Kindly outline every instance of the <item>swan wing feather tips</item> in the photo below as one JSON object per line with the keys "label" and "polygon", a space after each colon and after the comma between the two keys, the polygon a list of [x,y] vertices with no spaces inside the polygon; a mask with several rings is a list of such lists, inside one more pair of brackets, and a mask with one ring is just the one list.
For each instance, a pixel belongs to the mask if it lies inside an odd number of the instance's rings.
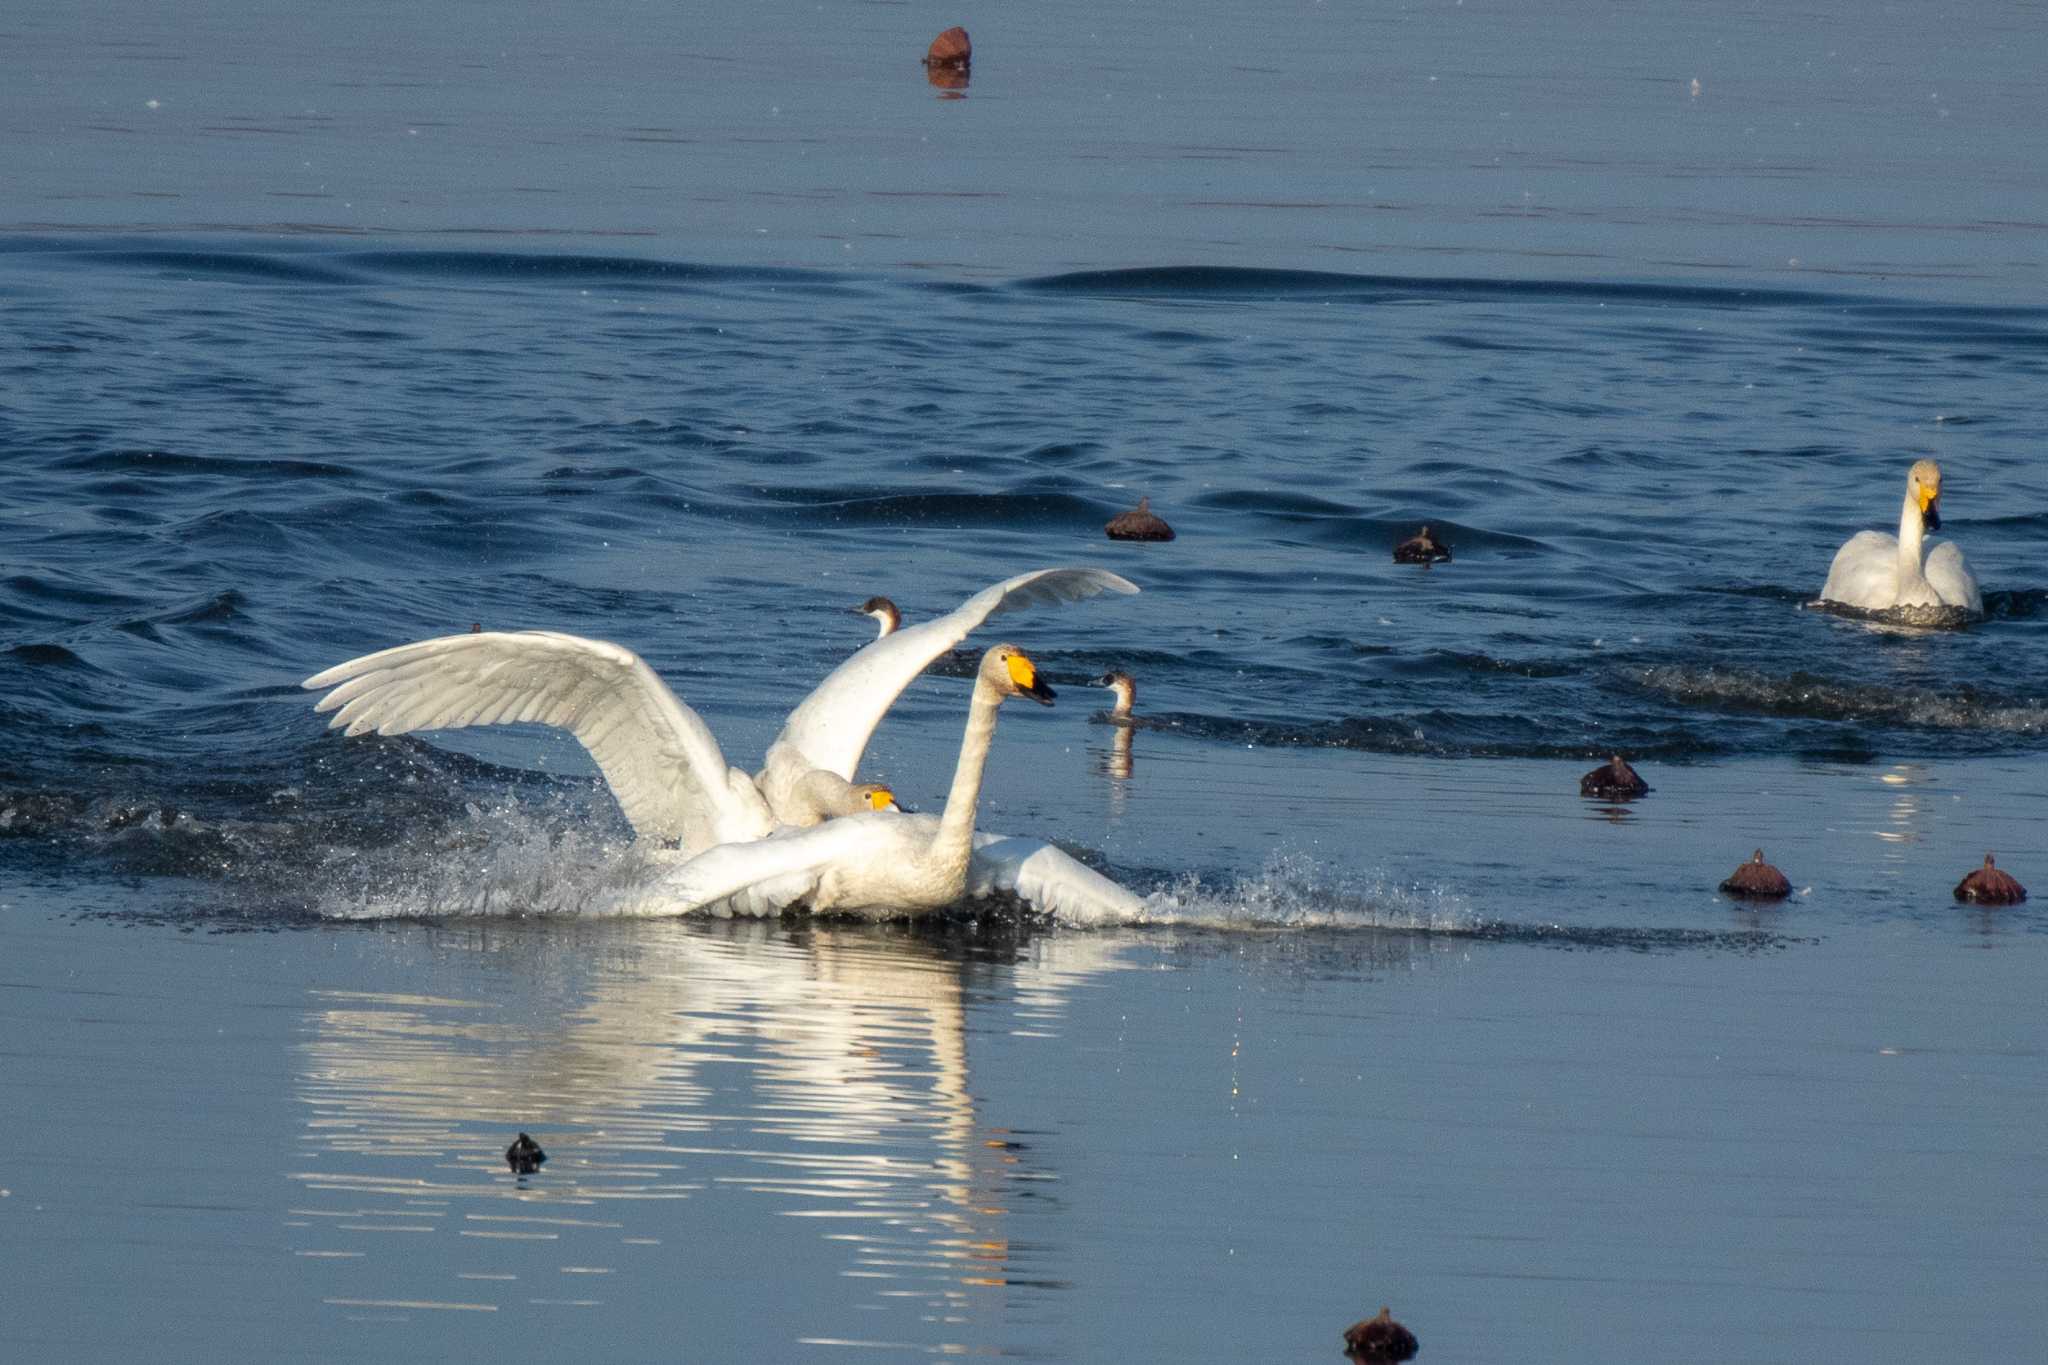
{"label": "swan wing feather tips", "polygon": [[977,832],[970,863],[969,895],[983,897],[1003,892],[1022,900],[1034,911],[1078,923],[1136,923],[1146,906],[1138,896],[1047,842],[1029,838]]}
{"label": "swan wing feather tips", "polygon": [[536,723],[568,730],[595,760],[636,834],[644,839],[681,841],[686,848],[768,833],[768,811],[750,781],[737,781],[709,727],[632,651],[611,643],[552,631],[465,633],[415,642],[346,661],[304,680],[306,689],[332,689],[316,703],[317,712],[334,712],[329,724],[352,736],[373,731],[386,735],[500,723]]}
{"label": "swan wing feather tips", "polygon": [[1113,572],[1089,568],[1053,568],[1022,574],[986,588],[946,615],[896,631],[863,647],[832,672],[790,715],[770,751],[769,766],[788,763],[830,771],[851,782],[876,727],[906,687],[935,660],[994,615],[1035,606],[1080,601],[1105,592],[1136,594],[1139,587]]}

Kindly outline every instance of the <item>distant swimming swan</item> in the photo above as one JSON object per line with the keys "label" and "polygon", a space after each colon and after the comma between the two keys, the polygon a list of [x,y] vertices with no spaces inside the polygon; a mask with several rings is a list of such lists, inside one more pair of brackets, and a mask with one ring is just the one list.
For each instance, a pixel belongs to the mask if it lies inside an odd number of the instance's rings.
{"label": "distant swimming swan", "polygon": [[1921,459],[1910,467],[1897,537],[1872,529],[1857,533],[1837,551],[1821,594],[1821,602],[1869,611],[1946,608],[1973,616],[1983,615],[1982,594],[1959,549],[1953,542],[1939,541],[1923,551],[1923,533],[1939,530],[1940,465],[1932,459]]}
{"label": "distant swimming swan", "polygon": [[953,782],[941,816],[882,813],[845,817],[808,829],[779,831],[770,837],[712,847],[663,875],[657,891],[675,912],[716,909],[744,914],[772,914],[800,903],[815,913],[859,914],[875,917],[921,914],[995,892],[1008,892],[1040,912],[1132,915],[1143,908],[1137,897],[1046,843],[974,833],[977,805],[1000,703],[1020,695],[1050,706],[1055,693],[1039,679],[1034,662],[1013,645],[1001,644],[986,652],[978,669]]}
{"label": "distant swimming swan", "polygon": [[373,731],[385,735],[486,724],[532,722],[569,730],[591,754],[638,837],[694,852],[734,840],[760,838],[781,824],[806,826],[835,815],[877,808],[880,789],[853,783],[853,774],[878,723],[899,695],[929,664],[992,615],[1035,605],[1082,600],[1103,592],[1136,593],[1138,588],[1113,572],[1069,567],[1028,572],[982,590],[951,613],[872,641],[841,664],[791,713],[755,778],[729,765],[708,726],[632,650],[606,642],[546,631],[468,633],[431,639],[356,658],[312,676],[302,686],[332,689],[316,705],[351,736]]}

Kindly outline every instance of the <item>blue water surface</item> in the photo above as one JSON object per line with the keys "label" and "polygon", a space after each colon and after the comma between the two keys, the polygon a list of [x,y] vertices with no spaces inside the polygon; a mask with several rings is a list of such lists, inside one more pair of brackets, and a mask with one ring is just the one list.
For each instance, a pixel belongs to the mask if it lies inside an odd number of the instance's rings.
{"label": "blue water surface", "polygon": [[[0,1338],[24,1358],[795,1359],[972,1354],[1075,1360],[1336,1358],[1346,1324],[1390,1303],[1435,1360],[1670,1359],[2022,1358],[2039,1344],[2044,943],[2033,911],[1960,908],[1950,888],[1986,855],[2038,882],[2048,720],[2048,493],[2038,414],[2048,360],[2039,26],[2030,10],[1445,4],[917,7],[108,6],[0,19],[0,701],[0,1094],[21,1121],[0,1196],[0,1251],[16,1289]],[[1142,595],[1003,616],[908,689],[863,767],[926,810],[944,803],[976,649],[1011,638],[1040,661],[1060,704],[1002,716],[981,823],[1055,840],[1145,897],[1142,915],[1049,923],[991,910],[916,926],[605,919],[591,912],[643,869],[619,810],[574,742],[527,726],[341,740],[298,682],[351,655],[469,628],[567,630],[637,649],[751,769],[791,707],[874,630],[847,610],[878,592],[924,620],[1011,573],[1065,563],[1113,568]],[[1908,464],[1943,462],[1942,522],[1984,584],[1987,618],[1963,630],[1894,630],[1811,609],[1836,545],[1897,519]],[[1737,904],[1715,885],[1759,845],[1794,881],[1783,905]],[[965,89],[929,84],[917,56],[951,22],[977,44]],[[1623,752],[1655,788],[1630,804],[1580,798],[1579,774]],[[1180,533],[1167,545],[1109,541],[1103,523],[1144,496]],[[1136,677],[1139,726],[1101,724],[1107,668]],[[1427,522],[1452,562],[1397,566],[1390,548]],[[501,1153],[526,1129],[552,1159],[516,1178]]]}

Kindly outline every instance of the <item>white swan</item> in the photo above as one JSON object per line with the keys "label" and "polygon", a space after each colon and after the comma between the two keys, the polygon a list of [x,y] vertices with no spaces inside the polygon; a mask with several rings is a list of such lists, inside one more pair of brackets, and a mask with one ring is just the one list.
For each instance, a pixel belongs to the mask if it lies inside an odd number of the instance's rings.
{"label": "white swan", "polygon": [[663,875],[654,891],[670,909],[761,915],[801,905],[813,912],[886,917],[914,915],[1002,892],[1016,897],[1042,913],[1127,919],[1144,908],[1139,898],[1045,842],[974,832],[976,809],[999,706],[1006,697],[1025,696],[1049,706],[1055,693],[1039,680],[1034,662],[1013,645],[1001,644],[982,656],[953,782],[942,815],[858,814],[802,830],[784,830],[764,839],[714,846]]}
{"label": "white swan", "polygon": [[1857,533],[1837,551],[1821,594],[1821,603],[1872,611],[1947,609],[1981,617],[1983,610],[1981,591],[1954,542],[1938,541],[1923,553],[1923,533],[1939,529],[1940,465],[1932,459],[1921,459],[1910,468],[1897,537],[1871,529]]}
{"label": "white swan", "polygon": [[708,726],[632,651],[612,643],[552,632],[484,632],[440,637],[363,656],[319,672],[301,685],[330,690],[315,706],[351,736],[526,721],[568,729],[589,751],[638,836],[695,852],[721,843],[763,837],[780,824],[806,826],[832,815],[877,808],[880,793],[852,782],[862,753],[882,716],[918,673],[992,615],[1033,605],[1081,600],[1103,592],[1136,593],[1136,586],[1106,570],[1042,569],[1006,580],[976,594],[951,613],[873,641],[840,665],[792,712],[757,779],[729,765]]}

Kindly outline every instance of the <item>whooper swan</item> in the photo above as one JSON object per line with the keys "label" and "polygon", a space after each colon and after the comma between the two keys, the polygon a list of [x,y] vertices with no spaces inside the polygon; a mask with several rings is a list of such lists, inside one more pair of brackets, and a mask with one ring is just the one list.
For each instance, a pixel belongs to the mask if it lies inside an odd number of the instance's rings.
{"label": "whooper swan", "polygon": [[976,808],[1000,704],[1008,697],[1024,696],[1049,706],[1055,693],[1039,679],[1034,663],[1017,647],[1004,643],[986,652],[978,669],[952,786],[941,816],[883,813],[848,816],[809,829],[780,831],[767,838],[712,847],[663,875],[654,893],[673,912],[705,911],[768,915],[800,904],[816,912],[891,917],[920,914],[993,893],[1009,893],[1043,913],[1128,918],[1144,908],[1137,897],[1046,843],[975,833]]}
{"label": "whooper swan", "polygon": [[947,615],[890,634],[863,647],[832,672],[789,717],[757,778],[729,765],[709,727],[633,651],[611,643],[552,631],[480,632],[435,638],[352,659],[308,678],[303,687],[330,690],[316,705],[349,734],[395,734],[496,723],[538,723],[569,730],[590,753],[638,837],[696,852],[720,843],[762,837],[779,825],[809,826],[831,816],[887,806],[886,792],[852,782],[861,756],[882,716],[918,673],[992,615],[1034,605],[1081,600],[1103,592],[1135,593],[1139,589],[1118,575],[1097,569],[1063,568],[1028,572],[984,589]]}
{"label": "whooper swan", "polygon": [[1924,533],[1939,530],[1940,465],[1932,459],[1921,459],[1910,467],[1897,536],[1870,530],[1857,533],[1837,551],[1821,594],[1821,604],[1875,612],[1923,613],[1933,610],[1977,616],[1983,615],[1982,593],[1955,543],[1941,540],[1924,549]]}

